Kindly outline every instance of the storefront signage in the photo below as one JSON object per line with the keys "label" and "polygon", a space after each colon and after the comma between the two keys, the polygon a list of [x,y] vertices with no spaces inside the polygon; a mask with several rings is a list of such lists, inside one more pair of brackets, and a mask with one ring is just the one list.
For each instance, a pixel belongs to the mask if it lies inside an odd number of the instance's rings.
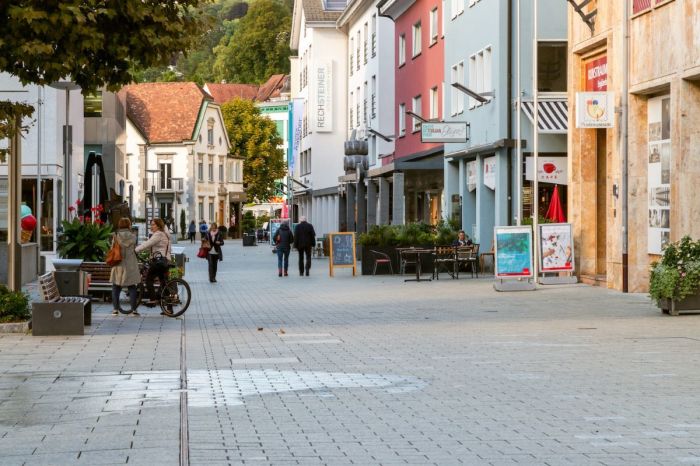
{"label": "storefront signage", "polygon": [[672,156],[671,137],[671,100],[669,95],[649,99],[648,104],[648,213],[648,252],[652,254],[661,254],[664,247],[670,242],[671,174],[671,160]]}
{"label": "storefront signage", "polygon": [[279,113],[286,112],[288,111],[288,107],[287,105],[283,105],[281,106],[263,106],[259,107],[260,110],[262,114],[273,113]]}
{"label": "storefront signage", "polygon": [[332,114],[333,110],[332,105],[332,62],[328,60],[319,60],[314,68],[315,86],[315,96],[316,100],[315,104],[314,113],[315,125],[314,130],[318,132],[331,132],[333,128]]}
{"label": "storefront signage", "polygon": [[607,56],[602,57],[591,61],[585,64],[586,80],[585,91],[590,92],[594,92],[607,91],[607,79],[608,75],[607,70]]}
{"label": "storefront signage", "polygon": [[464,143],[468,141],[467,122],[442,122],[438,123],[430,122],[421,124],[421,141],[425,143]]}
{"label": "storefront signage", "polygon": [[[548,183],[564,185],[568,184],[568,178],[567,157],[560,157],[538,156],[538,181]],[[533,181],[533,161],[534,157],[526,157],[526,180]]]}
{"label": "storefront signage", "polygon": [[614,105],[615,101],[613,92],[578,92],[576,95],[576,128],[605,128],[614,126]]}
{"label": "storefront signage", "polygon": [[495,173],[496,169],[496,156],[485,158],[483,160],[483,181],[484,185],[493,190],[495,190],[496,182],[496,177]]}
{"label": "storefront signage", "polygon": [[304,100],[297,98],[293,100],[292,111],[292,148],[289,162],[288,164],[290,176],[293,176],[296,162],[299,158],[302,138],[304,111]]}
{"label": "storefront signage", "polygon": [[539,226],[540,236],[540,268],[541,272],[573,272],[575,267],[574,262],[574,245],[572,239],[572,225],[568,223],[562,223],[560,224],[542,224]]}
{"label": "storefront signage", "polygon": [[478,167],[476,161],[471,161],[466,163],[467,177],[467,186],[469,191],[471,192],[475,191],[477,182],[477,171]]}
{"label": "storefront signage", "polygon": [[496,278],[514,278],[533,277],[532,240],[532,228],[528,226],[502,227],[494,227],[495,242],[494,246],[495,262],[495,274]]}

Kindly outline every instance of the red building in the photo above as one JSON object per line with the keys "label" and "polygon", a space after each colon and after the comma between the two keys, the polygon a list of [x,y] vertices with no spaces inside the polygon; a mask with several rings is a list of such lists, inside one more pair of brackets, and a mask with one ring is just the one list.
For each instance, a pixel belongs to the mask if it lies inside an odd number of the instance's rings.
{"label": "red building", "polygon": [[[441,121],[443,117],[444,47],[442,0],[381,0],[378,5],[381,15],[389,17],[395,22],[395,133],[396,138],[394,154],[384,157],[382,168],[369,171],[369,177],[381,177],[392,183],[392,223],[396,224],[414,222],[437,223],[441,217],[443,201],[443,144],[421,143],[421,121],[408,113],[412,113],[425,120]],[[393,90],[380,88],[380,92]]]}

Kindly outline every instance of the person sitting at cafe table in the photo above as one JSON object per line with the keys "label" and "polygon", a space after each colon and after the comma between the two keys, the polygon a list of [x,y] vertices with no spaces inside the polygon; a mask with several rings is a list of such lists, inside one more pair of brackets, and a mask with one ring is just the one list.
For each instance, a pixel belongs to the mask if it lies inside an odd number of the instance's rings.
{"label": "person sitting at cafe table", "polygon": [[453,241],[452,246],[457,246],[455,247],[464,246],[471,246],[473,243],[471,239],[467,236],[463,230],[458,231],[458,238]]}

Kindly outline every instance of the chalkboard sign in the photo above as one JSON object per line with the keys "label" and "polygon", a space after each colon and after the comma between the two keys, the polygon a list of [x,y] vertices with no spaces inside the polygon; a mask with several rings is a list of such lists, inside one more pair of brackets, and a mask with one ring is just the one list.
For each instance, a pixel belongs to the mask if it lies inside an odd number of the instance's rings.
{"label": "chalkboard sign", "polygon": [[353,268],[353,277],[356,272],[355,236],[355,232],[348,232],[346,233],[333,233],[329,234],[330,252],[330,258],[329,262],[330,270],[330,276],[333,276],[333,267],[349,268]]}

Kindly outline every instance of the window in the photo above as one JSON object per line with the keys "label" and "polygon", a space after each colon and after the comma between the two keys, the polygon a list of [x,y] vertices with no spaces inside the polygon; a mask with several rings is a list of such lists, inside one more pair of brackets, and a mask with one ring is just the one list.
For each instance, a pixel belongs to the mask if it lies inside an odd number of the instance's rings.
{"label": "window", "polygon": [[405,34],[400,34],[399,39],[398,62],[399,67],[405,64],[406,54],[406,45]]}
{"label": "window", "polygon": [[204,180],[204,164],[202,159],[201,156],[198,162],[198,181],[203,182]]}
{"label": "window", "polygon": [[412,48],[412,56],[414,58],[420,54],[422,50],[421,33],[421,23],[419,22],[414,24],[413,28],[412,41],[413,39]]}
{"label": "window", "polygon": [[369,28],[368,23],[365,23],[364,26],[363,50],[363,58],[364,64],[367,64],[368,58],[368,30]]}
{"label": "window", "polygon": [[361,123],[360,118],[360,104],[361,98],[360,93],[360,89],[358,86],[356,89],[356,126],[358,126],[359,127]]}
{"label": "window", "polygon": [[211,182],[215,181],[214,180],[214,164],[213,157],[209,157],[208,172],[208,180]]}
{"label": "window", "polygon": [[207,133],[207,135],[208,145],[213,146],[214,144],[214,132],[213,128],[208,128]]}
{"label": "window", "polygon": [[219,164],[219,182],[223,183],[225,181],[224,174],[224,164],[225,163],[221,162]]}
{"label": "window", "polygon": [[438,11],[437,7],[430,11],[430,43],[431,45],[436,43],[438,38]]}
{"label": "window", "polygon": [[362,93],[363,99],[363,122],[366,126],[367,125],[368,119],[368,113],[367,115],[368,107],[368,83],[365,81],[363,85],[363,95]]}
{"label": "window", "polygon": [[355,99],[354,95],[354,91],[350,91],[349,106],[349,129],[352,129],[354,126],[354,99]]}
{"label": "window", "polygon": [[234,169],[233,171],[234,162],[230,161],[227,164],[227,175],[228,173],[227,180],[229,182],[233,182],[234,180]]}
{"label": "window", "polygon": [[538,92],[567,92],[567,42],[538,42]]}
{"label": "window", "polygon": [[[493,86],[491,66],[492,66],[492,50],[490,46],[480,51],[470,57],[469,80],[468,87],[475,92],[480,93],[490,92],[494,90]],[[469,108],[473,108],[480,105],[476,100],[470,97],[469,100]],[[485,97],[490,101],[493,97]]]}
{"label": "window", "polygon": [[372,14],[371,27],[371,56],[374,57],[376,56],[376,44],[377,22],[377,18],[376,14]]}
{"label": "window", "polygon": [[632,0],[632,14],[636,14],[646,10],[651,9],[653,0]]}
{"label": "window", "polygon": [[[483,81],[482,92],[489,92],[494,91],[494,86],[492,80],[492,58],[491,47],[486,47],[483,52]],[[492,97],[485,97],[491,101]],[[566,89],[566,81],[564,84],[565,91]]]}
{"label": "window", "polygon": [[[457,115],[458,111],[458,106],[457,101],[461,92],[456,88],[451,86],[450,91],[450,114],[453,116]],[[451,68],[450,80],[451,84],[459,82],[458,77],[458,65],[453,65]]]}
{"label": "window", "polygon": [[361,39],[361,31],[358,30],[357,33],[356,55],[357,61],[357,69],[359,72],[360,68],[360,64]]}
{"label": "window", "polygon": [[439,97],[438,90],[437,86],[430,89],[430,101],[429,118],[433,120],[439,119],[439,105],[438,101]]}
{"label": "window", "polygon": [[276,128],[276,132],[277,134],[283,141],[286,140],[286,127],[285,123],[287,123],[283,120],[276,120],[275,122]]}
{"label": "window", "polygon": [[[412,109],[413,113],[417,114],[422,116],[422,99],[420,94],[412,99]],[[417,118],[413,118],[412,127],[413,132],[419,131],[421,127],[421,123]]]}
{"label": "window", "polygon": [[[477,80],[476,76],[477,74],[477,66],[476,55],[472,55],[470,58],[469,75],[469,88],[475,91],[478,91],[477,86],[476,88]],[[469,96],[469,108],[475,108],[477,101]]]}
{"label": "window", "polygon": [[200,220],[204,219],[204,205],[202,200],[200,199],[198,203],[198,217]]}
{"label": "window", "polygon": [[214,213],[214,199],[212,198],[209,199],[208,209],[209,215],[208,222],[212,222],[215,220]]}
{"label": "window", "polygon": [[371,119],[375,119],[376,117],[376,75],[372,76],[371,83]]}
{"label": "window", "polygon": [[446,6],[446,0],[441,0],[441,4],[442,10],[441,8],[440,23],[441,37],[444,37],[444,30],[446,11],[447,11]]}
{"label": "window", "polygon": [[159,163],[160,175],[160,181],[159,185],[161,190],[168,190],[172,189],[172,163]]}
{"label": "window", "polygon": [[349,59],[349,72],[350,76],[352,76],[354,71],[354,39],[352,36],[350,39],[350,43],[349,52],[350,50]]}
{"label": "window", "polygon": [[460,14],[464,12],[464,1],[466,0],[451,0],[451,18],[454,19]]}
{"label": "window", "polygon": [[398,124],[399,122],[399,135],[400,137],[405,136],[406,132],[406,128],[405,124],[406,120],[406,108],[404,103],[403,103],[399,105],[398,120],[399,118]]}
{"label": "window", "polygon": [[91,93],[84,96],[84,117],[102,117],[102,91],[96,91],[93,93]]}

